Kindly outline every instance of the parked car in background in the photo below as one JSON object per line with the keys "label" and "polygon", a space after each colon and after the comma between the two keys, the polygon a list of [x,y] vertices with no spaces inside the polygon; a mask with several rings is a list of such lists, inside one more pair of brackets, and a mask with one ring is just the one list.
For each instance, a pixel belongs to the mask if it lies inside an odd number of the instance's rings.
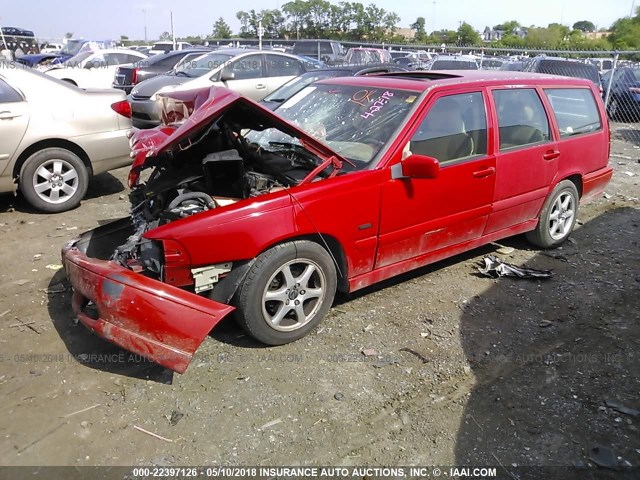
{"label": "parked car in background", "polygon": [[123,92],[115,90],[85,91],[25,66],[0,67],[0,136],[3,140],[0,144],[0,192],[12,192],[18,189],[24,197],[34,208],[46,212],[60,212],[76,207],[85,195],[91,175],[130,164],[129,145],[126,133],[131,127],[130,108]]}
{"label": "parked car in background", "polygon": [[80,39],[69,39],[60,52],[56,53],[42,53],[22,56],[18,61],[28,66],[34,67],[45,66],[62,63],[71,58],[79,53],[87,51],[94,51],[99,49],[116,48],[116,42],[109,40],[99,41]]}
{"label": "parked car in background", "polygon": [[176,50],[182,50],[187,49],[193,46],[188,42],[176,42],[175,49],[173,41],[161,41],[153,44],[152,48],[149,51],[149,55],[153,55],[163,53],[165,53]]}
{"label": "parked car in background", "polygon": [[501,65],[499,69],[505,71],[522,71],[524,67],[525,63],[521,61],[506,61]]}
{"label": "parked car in background", "polygon": [[296,55],[301,55],[311,57],[321,61],[329,66],[343,63],[345,54],[343,46],[339,42],[327,40],[297,40],[293,47],[292,53]]}
{"label": "parked car in background", "polygon": [[[607,91],[609,91],[607,110],[609,117],[614,120],[619,120],[635,122],[640,122],[640,69],[627,67],[622,67],[615,70],[609,70],[602,76],[602,80],[604,91],[603,95],[606,97]],[[609,90],[610,81],[611,85]]]}
{"label": "parked car in background", "polygon": [[14,58],[21,57],[26,54],[37,54],[39,51],[39,46],[33,31],[15,27],[1,27],[2,37],[0,37],[0,50],[10,50]]}
{"label": "parked car in background", "polygon": [[117,66],[142,60],[148,58],[143,54],[134,50],[114,49],[104,49],[94,52],[83,52],[73,57],[62,64],[53,66],[44,72],[49,76],[63,80],[81,88],[111,88]]}
{"label": "parked car in background", "polygon": [[180,91],[203,87],[222,86],[241,93],[252,100],[259,101],[288,81],[304,72],[308,69],[302,59],[296,56],[274,51],[262,51],[247,49],[225,49],[211,52],[181,65],[168,75],[161,75],[142,82],[136,85],[130,95],[134,126],[141,128],[153,127],[160,124],[160,106],[157,100],[159,94],[174,91]]}
{"label": "parked car in background", "polygon": [[347,52],[344,58],[344,63],[351,65],[360,65],[364,66],[373,64],[392,63],[393,59],[388,50],[373,48],[350,48]]}
{"label": "parked car in background", "polygon": [[406,71],[401,67],[393,65],[381,65],[375,66],[344,66],[311,71],[296,77],[265,97],[260,103],[271,110],[276,109],[287,100],[307,86],[312,83],[323,79],[346,76],[351,76],[372,75],[384,73]]}
{"label": "parked car in background", "polygon": [[478,64],[474,58],[472,58],[461,56],[450,56],[440,55],[428,65],[427,70],[478,70]]}
{"label": "parked car in background", "polygon": [[485,70],[500,70],[503,64],[504,66],[505,60],[503,59],[487,57],[480,57],[479,68]]}
{"label": "parked car in background", "polygon": [[593,64],[597,68],[599,72],[603,73],[613,68],[613,58],[587,58],[587,63]]}
{"label": "parked car in background", "polygon": [[308,86],[273,112],[226,88],[209,88],[169,94],[163,115],[190,114],[182,125],[135,132],[131,140],[134,159],[129,179],[132,215],[85,233],[63,246],[63,263],[74,290],[73,309],[80,322],[105,339],[181,373],[185,371],[199,345],[230,311],[248,334],[267,345],[282,345],[302,338],[318,326],[331,307],[336,291],[352,292],[419,267],[522,232],[536,247],[559,247],[571,236],[580,202],[601,194],[610,179],[608,122],[598,91],[590,81],[508,72],[410,72],[326,79]]}
{"label": "parked car in background", "polygon": [[212,50],[205,48],[194,48],[190,49],[175,51],[164,54],[158,54],[134,63],[118,66],[115,70],[112,87],[124,90],[128,95],[135,85],[143,81],[161,74],[172,71],[180,62],[188,62],[202,55],[210,52]]}
{"label": "parked car in background", "polygon": [[50,42],[46,44],[45,44],[43,48],[41,48],[40,52],[43,53],[60,53],[64,47],[65,46],[61,43],[54,43]]}
{"label": "parked car in background", "polygon": [[[395,56],[393,61],[400,67],[404,68],[408,70],[422,70],[427,68],[428,63],[420,59],[417,53],[413,52],[405,52],[406,55],[402,56]],[[393,55],[394,52],[389,52]]]}
{"label": "parked car in background", "polygon": [[544,55],[538,55],[527,62],[522,71],[558,75],[577,78],[584,78],[592,81],[595,85],[599,87],[602,93],[602,87],[600,75],[598,69],[595,65],[577,60],[557,57],[551,57]]}

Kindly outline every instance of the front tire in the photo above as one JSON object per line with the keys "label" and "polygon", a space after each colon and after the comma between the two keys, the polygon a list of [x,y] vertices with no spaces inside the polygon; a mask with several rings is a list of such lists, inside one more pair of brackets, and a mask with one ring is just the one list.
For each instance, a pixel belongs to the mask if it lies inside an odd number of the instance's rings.
{"label": "front tire", "polygon": [[542,209],[536,229],[526,234],[527,239],[533,244],[541,248],[546,249],[558,247],[567,240],[571,233],[575,224],[578,211],[579,197],[577,189],[574,183],[568,180],[565,180],[558,183],[550,195],[545,202]]}
{"label": "front tire", "polygon": [[30,156],[21,168],[19,187],[27,202],[35,208],[48,213],[58,213],[77,207],[87,191],[89,176],[87,169],[81,159],[75,154],[66,149],[58,148],[46,148]]}
{"label": "front tire", "polygon": [[332,259],[326,250],[316,243],[308,241],[294,241],[278,245],[259,255],[244,280],[236,297],[237,320],[246,332],[254,338],[268,345],[281,345],[300,339],[314,329],[322,320],[332,305],[337,285],[336,270]]}

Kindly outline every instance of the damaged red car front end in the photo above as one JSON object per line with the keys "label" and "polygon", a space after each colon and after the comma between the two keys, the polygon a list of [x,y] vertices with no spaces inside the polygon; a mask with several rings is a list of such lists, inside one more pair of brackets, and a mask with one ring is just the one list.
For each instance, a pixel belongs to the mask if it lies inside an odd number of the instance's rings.
{"label": "damaged red car front end", "polygon": [[[339,156],[265,109],[229,90],[212,88],[178,93],[176,98],[164,102],[163,118],[170,123],[151,130],[133,131],[130,137],[133,161],[129,177],[131,216],[99,227],[68,243],[62,250],[63,263],[73,290],[73,310],[83,324],[98,335],[127,350],[143,356],[180,373],[186,370],[196,350],[207,335],[234,308],[228,304],[253,254],[233,249],[234,258],[225,257],[222,249],[213,250],[182,243],[179,232],[190,225],[196,217],[224,229],[244,218],[243,224],[258,229],[270,221],[256,212],[270,213],[284,229],[283,235],[295,229],[292,220],[292,200],[285,188],[311,180],[323,170],[333,168],[334,175],[341,165]],[[248,167],[247,155],[256,162],[266,155],[248,147],[238,139],[247,128],[259,130],[274,128],[295,136],[303,147],[316,154],[317,162],[295,172],[299,177],[276,180],[259,166]],[[232,238],[233,232],[220,232],[219,237]],[[150,178],[143,181],[140,174],[151,170]],[[281,158],[270,154],[265,159],[281,162]],[[263,196],[264,201],[255,201],[257,196]]]}
{"label": "damaged red car front end", "polygon": [[137,273],[104,258],[107,251],[105,247],[131,227],[131,223],[125,219],[95,229],[68,243],[63,250],[63,262],[68,277],[74,289],[72,304],[74,312],[83,324],[98,335],[127,350],[141,355],[182,374],[187,368],[194,353],[207,335],[233,308]]}

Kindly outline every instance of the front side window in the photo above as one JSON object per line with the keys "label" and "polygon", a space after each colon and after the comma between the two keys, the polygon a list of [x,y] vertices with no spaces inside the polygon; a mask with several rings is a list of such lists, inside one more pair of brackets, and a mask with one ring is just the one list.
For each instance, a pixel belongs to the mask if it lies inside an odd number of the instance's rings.
{"label": "front side window", "polygon": [[297,60],[286,57],[275,55],[266,55],[267,63],[267,77],[292,76],[299,76],[302,72],[301,64]]}
{"label": "front side window", "polygon": [[585,133],[589,133],[602,128],[602,124],[595,101],[591,90],[583,88],[567,88],[563,89],[545,89],[545,92],[552,106],[558,125],[561,137],[571,136]]}
{"label": "front side window", "polygon": [[254,79],[262,77],[263,75],[262,55],[250,55],[233,62],[232,71],[234,74],[234,79],[239,80]]}
{"label": "front side window", "polygon": [[227,66],[229,61],[233,58],[232,55],[215,52],[210,54],[205,54],[193,59],[188,59],[177,64],[175,68],[175,74],[179,76],[186,76],[192,78],[199,77],[213,70],[219,69],[220,67]]}
{"label": "front side window", "polygon": [[520,89],[498,90],[492,91],[498,117],[499,133],[500,140],[499,147],[501,151],[512,148],[548,141],[549,137],[549,124],[541,101],[535,89],[524,88]]}
{"label": "front side window", "polygon": [[429,111],[411,139],[409,146],[410,153],[428,156],[438,159],[442,163],[449,162],[478,155],[486,154],[487,142],[487,126],[485,109],[481,92],[446,96],[438,99]]}

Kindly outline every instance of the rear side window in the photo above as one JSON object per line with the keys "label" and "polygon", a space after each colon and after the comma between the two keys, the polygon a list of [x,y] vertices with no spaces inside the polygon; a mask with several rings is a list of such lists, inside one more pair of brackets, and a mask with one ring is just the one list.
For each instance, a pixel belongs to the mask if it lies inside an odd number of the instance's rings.
{"label": "rear side window", "polygon": [[565,89],[545,89],[545,92],[552,106],[559,128],[561,137],[566,137],[595,131],[602,128],[602,124],[596,103],[592,93],[590,89],[567,88]]}
{"label": "rear side window", "polygon": [[7,83],[0,79],[0,103],[5,103],[22,102],[23,100],[20,94],[15,90],[7,84]]}
{"label": "rear side window", "polygon": [[539,96],[534,89],[525,88],[521,89],[497,90],[492,91],[498,117],[500,143],[499,145],[500,151],[504,150],[542,142],[549,140],[549,126],[545,111]]}

